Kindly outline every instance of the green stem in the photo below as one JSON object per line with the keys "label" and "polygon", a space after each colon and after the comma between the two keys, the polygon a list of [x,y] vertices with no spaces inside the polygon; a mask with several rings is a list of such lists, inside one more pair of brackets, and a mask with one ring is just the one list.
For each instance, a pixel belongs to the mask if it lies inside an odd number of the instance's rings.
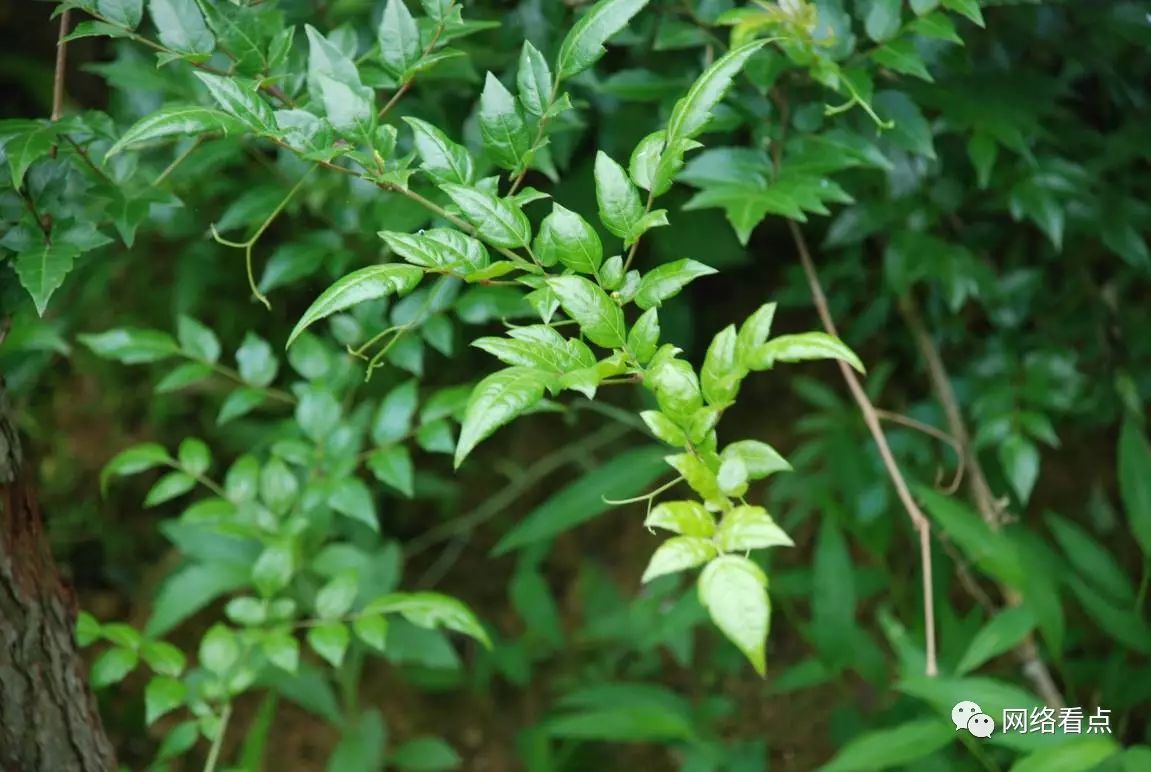
{"label": "green stem", "polygon": [[214,772],[218,764],[222,748],[223,741],[232,713],[232,708],[230,703],[226,703],[223,708],[209,754],[202,772]]}

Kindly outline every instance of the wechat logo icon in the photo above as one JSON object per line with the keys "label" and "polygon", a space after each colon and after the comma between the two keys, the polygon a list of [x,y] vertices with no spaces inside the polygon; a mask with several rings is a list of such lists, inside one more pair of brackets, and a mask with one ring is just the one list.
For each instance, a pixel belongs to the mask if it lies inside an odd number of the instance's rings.
{"label": "wechat logo icon", "polygon": [[983,713],[979,705],[971,701],[961,701],[954,706],[951,713],[951,717],[957,731],[963,729],[969,731],[971,735],[981,738],[991,737],[995,730],[995,722],[991,717]]}

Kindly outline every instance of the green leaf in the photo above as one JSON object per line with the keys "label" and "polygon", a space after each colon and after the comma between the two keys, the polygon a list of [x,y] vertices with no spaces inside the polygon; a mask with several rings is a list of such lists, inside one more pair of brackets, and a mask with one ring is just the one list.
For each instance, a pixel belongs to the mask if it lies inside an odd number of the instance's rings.
{"label": "green leaf", "polygon": [[414,493],[414,469],[410,452],[405,445],[394,445],[389,447],[377,449],[369,455],[366,462],[368,467],[379,481],[395,489],[410,499]]}
{"label": "green leaf", "polygon": [[387,444],[399,441],[407,436],[411,429],[411,422],[418,403],[418,380],[412,379],[395,388],[382,400],[372,425],[372,440],[378,444]]}
{"label": "green leaf", "polygon": [[170,105],[163,107],[143,118],[127,130],[109,149],[106,156],[111,157],[129,148],[166,138],[213,133],[228,136],[243,134],[246,128],[241,121],[219,110],[197,106]]}
{"label": "green leaf", "polygon": [[542,221],[533,246],[535,255],[544,266],[552,266],[558,261],[577,273],[596,274],[603,262],[603,247],[595,230],[582,216],[554,202],[552,212]]}
{"label": "green leaf", "polygon": [[382,652],[386,650],[386,641],[389,624],[385,616],[381,614],[374,614],[370,615],[361,615],[356,617],[353,622],[353,629],[356,635],[363,643],[376,650]]}
{"label": "green leaf", "polygon": [[95,7],[100,16],[115,24],[131,29],[135,29],[141,21],[143,12],[143,0],[96,0]]}
{"label": "green leaf", "polygon": [[277,667],[290,673],[297,672],[299,664],[299,643],[294,636],[285,631],[272,631],[263,637],[261,645],[264,654],[270,663]]}
{"label": "green leaf", "polygon": [[580,18],[568,33],[561,44],[557,58],[558,76],[564,80],[588,68],[606,53],[603,46],[606,41],[628,24],[631,18],[646,6],[648,0],[600,0]]}
{"label": "green leaf", "polygon": [[251,569],[251,581],[263,596],[268,597],[274,595],[289,584],[295,571],[295,558],[290,548],[282,545],[272,545],[265,548]]}
{"label": "green leaf", "polygon": [[882,43],[894,37],[901,27],[901,12],[902,0],[873,0],[865,20],[865,30],[868,36],[875,42]]}
{"label": "green leaf", "polygon": [[637,190],[622,167],[602,151],[597,151],[594,173],[599,215],[601,220],[610,232],[624,239],[626,245],[639,238],[643,231],[644,208]]}
{"label": "green leaf", "polygon": [[1024,568],[1015,546],[1002,531],[994,531],[969,507],[957,500],[946,497],[926,488],[918,488],[916,494],[929,514],[941,527],[943,531],[967,558],[978,568],[1011,587],[1018,588],[1023,584]]}
{"label": "green leaf", "polygon": [[756,348],[750,358],[750,368],[757,370],[769,369],[777,362],[796,362],[832,359],[843,361],[862,374],[866,371],[856,355],[837,338],[822,332],[809,332],[800,334],[779,336]]}
{"label": "green leaf", "polygon": [[374,98],[372,90],[368,87],[335,79],[326,75],[319,75],[317,79],[325,114],[332,126],[340,132],[362,136],[370,135],[375,120]]}
{"label": "green leaf", "polygon": [[736,357],[736,349],[737,333],[734,325],[729,325],[714,337],[708,349],[700,372],[702,393],[709,404],[718,406],[727,404],[734,401],[744,372]]}
{"label": "green leaf", "polygon": [[966,17],[982,28],[985,26],[984,20],[981,11],[979,0],[942,0],[943,6],[960,14]]}
{"label": "green leaf", "polygon": [[1036,445],[1019,434],[1011,434],[999,445],[999,457],[1007,477],[1020,501],[1024,506],[1028,501],[1038,476],[1040,463],[1039,451]]}
{"label": "green leaf", "polygon": [[108,650],[101,655],[93,664],[90,675],[90,681],[93,688],[98,690],[121,681],[136,667],[139,661],[138,655],[134,650],[116,647]]}
{"label": "green leaf", "polygon": [[176,725],[165,737],[157,753],[157,760],[163,761],[182,756],[193,747],[200,736],[199,722],[195,720],[189,720]]}
{"label": "green leaf", "polygon": [[930,83],[934,81],[911,39],[907,38],[900,38],[885,44],[874,51],[871,56],[878,64],[900,73],[911,75]]}
{"label": "green leaf", "polygon": [[207,445],[202,441],[195,438],[186,438],[179,447],[178,454],[179,463],[183,470],[192,476],[201,476],[211,465],[211,454]]}
{"label": "green leaf", "polygon": [[1098,627],[1118,642],[1131,649],[1142,654],[1151,654],[1151,626],[1145,618],[1128,607],[1117,606],[1092,589],[1076,576],[1067,576],[1065,579],[1085,611]]}
{"label": "green leaf", "polygon": [[904,766],[931,755],[956,740],[957,734],[947,721],[939,719],[927,719],[902,724],[896,727],[871,731],[852,740],[823,769],[827,772],[869,772],[873,770]]}
{"label": "green leaf", "polygon": [[343,616],[350,611],[357,595],[359,588],[356,572],[344,572],[335,577],[322,587],[316,596],[314,606],[316,615],[322,619],[335,619]]}
{"label": "green leaf", "polygon": [[171,472],[161,478],[149,491],[144,501],[144,507],[150,507],[157,506],[190,491],[195,485],[195,479],[183,472]]}
{"label": "green leaf", "polygon": [[641,579],[642,584],[661,576],[682,571],[702,564],[718,556],[718,551],[714,543],[708,539],[690,536],[677,536],[667,540],[657,548],[646,568]]}
{"label": "green leaf", "polygon": [[430,123],[413,117],[404,116],[403,120],[412,128],[416,151],[422,162],[421,168],[427,172],[438,182],[453,183],[468,185],[474,181],[475,173],[475,163],[467,149],[449,139],[445,133]]}
{"label": "green leaf", "polygon": [[312,99],[324,103],[323,83],[325,79],[344,85],[349,91],[357,91],[363,87],[357,68],[350,56],[326,38],[313,27],[306,24],[305,29],[309,43],[308,66],[308,91]]}
{"label": "green leaf", "polygon": [[776,308],[776,303],[767,303],[762,306],[746,319],[739,329],[736,344],[736,353],[742,367],[749,369],[756,350],[766,342],[770,333]]}
{"label": "green leaf", "polygon": [[416,22],[403,0],[387,0],[377,32],[381,63],[386,71],[398,80],[403,80],[411,68],[419,61],[422,51],[419,32]]}
{"label": "green leaf", "polygon": [[622,348],[626,342],[626,328],[622,309],[598,286],[585,278],[577,276],[563,276],[549,279],[548,286],[554,292],[566,314],[578,324],[583,334],[594,343],[605,348]]}
{"label": "green leaf", "polygon": [[199,662],[201,666],[210,672],[219,675],[224,675],[229,671],[239,662],[241,653],[240,644],[235,633],[229,628],[221,624],[217,624],[210,628],[201,641],[199,649]]}
{"label": "green leaf", "polygon": [[82,647],[86,647],[100,638],[101,634],[101,625],[92,615],[81,610],[77,615],[75,634],[77,644]]}
{"label": "green leaf", "polygon": [[141,643],[140,653],[146,663],[158,674],[174,677],[180,676],[186,667],[186,658],[183,652],[171,644],[161,641],[146,640]]}
{"label": "green leaf", "polygon": [[300,390],[299,399],[296,406],[295,415],[297,424],[309,438],[318,444],[324,442],[339,425],[341,416],[341,407],[339,402],[331,392],[323,388],[314,387]]}
{"label": "green leaf", "polygon": [[669,189],[675,177],[683,168],[683,156],[689,150],[701,147],[701,144],[689,139],[676,139],[668,142],[666,130],[659,130],[648,135],[635,147],[629,161],[629,170],[632,180],[640,187],[651,192],[656,196],[661,195]]}
{"label": "green leaf", "polygon": [[[632,353],[640,364],[645,365],[649,362],[656,352],[658,345],[660,333],[660,328],[657,309],[651,308],[644,312],[637,320],[628,334],[626,345],[627,350]],[[683,443],[669,443],[676,445]]]}
{"label": "green leaf", "polygon": [[254,84],[243,83],[235,78],[197,71],[193,74],[207,87],[212,97],[223,110],[241,121],[255,132],[271,132],[276,126],[276,121],[271,108],[260,96]]}
{"label": "green leaf", "polygon": [[1052,513],[1046,513],[1046,521],[1068,562],[1081,576],[1106,594],[1119,605],[1135,605],[1136,592],[1130,577],[1116,561],[1113,553],[1097,541],[1083,528],[1072,521]]}
{"label": "green leaf", "polygon": [[339,622],[324,622],[308,629],[306,639],[311,648],[321,657],[335,668],[339,668],[343,661],[350,639],[350,634],[346,625]]}
{"label": "green leaf", "polygon": [[640,493],[645,486],[667,471],[662,448],[647,446],[626,451],[600,465],[548,499],[520,520],[500,541],[492,551],[492,555],[501,555],[513,550],[548,539],[573,528],[605,512],[610,506],[603,497],[628,497]]}
{"label": "green leaf", "polygon": [[660,306],[663,301],[675,296],[685,286],[696,278],[716,273],[714,268],[690,259],[682,259],[659,266],[646,274],[641,279],[634,300],[639,307],[645,309]]}
{"label": "green leaf", "polygon": [[452,229],[435,228],[412,234],[387,231],[378,233],[396,254],[417,265],[449,271],[462,271],[470,273],[488,266],[490,258],[484,246],[478,240]]}
{"label": "green leaf", "polygon": [[235,355],[239,374],[244,383],[257,388],[267,387],[274,380],[278,370],[278,363],[273,354],[271,346],[263,339],[249,330]]}
{"label": "green leaf", "polygon": [[389,761],[399,769],[414,772],[437,772],[459,768],[462,764],[462,759],[450,745],[439,737],[418,737],[403,744],[389,755]]}
{"label": "green leaf", "polygon": [[766,41],[755,41],[733,49],[710,65],[693,84],[685,96],[678,101],[674,107],[666,129],[669,142],[695,137],[703,130],[711,116],[711,112],[727,92],[734,78],[742,69],[747,60],[764,45]]}
{"label": "green leaf", "polygon": [[305,312],[289,336],[287,346],[291,346],[292,342],[306,329],[317,321],[357,304],[394,294],[403,295],[415,287],[423,276],[423,272],[417,267],[399,264],[373,265],[353,272],[338,280],[322,293]]}
{"label": "green leaf", "polygon": [[762,507],[742,505],[736,507],[724,514],[715,534],[715,540],[720,549],[726,552],[739,552],[776,546],[794,546],[794,543]]}
{"label": "green leaf", "polygon": [[695,732],[690,718],[673,709],[659,703],[614,705],[609,703],[603,706],[596,706],[576,712],[564,714],[548,720],[544,726],[551,737],[574,739],[625,742],[683,741],[693,739]]}
{"label": "green leaf", "polygon": [[715,624],[749,660],[761,677],[766,673],[765,644],[770,618],[770,607],[766,589],[767,578],[756,564],[744,557],[728,555],[713,560],[705,567],[698,580],[699,595],[702,605],[706,608]]}
{"label": "green leaf", "polygon": [[274,512],[278,514],[283,514],[287,512],[296,500],[299,490],[299,483],[296,476],[286,464],[279,458],[272,458],[262,468],[259,475],[259,492],[261,500]]}
{"label": "green leaf", "polygon": [[715,533],[716,527],[714,516],[700,503],[694,500],[663,502],[653,508],[645,520],[644,525],[647,529],[662,528],[686,536],[709,538]]}
{"label": "green leaf", "polygon": [[481,441],[537,403],[542,397],[550,378],[546,373],[524,367],[511,367],[489,375],[477,384],[469,399],[459,438],[454,455],[454,465],[457,469],[464,459]]}
{"label": "green leaf", "polygon": [[179,353],[179,348],[176,342],[170,335],[158,331],[133,328],[121,328],[107,331],[103,333],[80,335],[79,339],[98,356],[128,364],[137,364],[162,360]]}
{"label": "green leaf", "polygon": [[[1103,762],[1121,752],[1123,748],[1111,736],[1095,735],[1068,738],[1053,747],[1041,749],[1019,759],[1011,768],[1011,772],[1087,772],[1098,769]],[[1136,764],[1121,767],[1132,772],[1146,767]],[[1145,761],[1151,761],[1150,754]]]}
{"label": "green leaf", "polygon": [[213,363],[218,362],[221,352],[221,348],[218,338],[212,330],[194,319],[182,314],[178,319],[177,326],[177,336],[181,350],[190,357],[204,362]]}
{"label": "green leaf", "polygon": [[373,531],[379,533],[379,523],[372,495],[367,486],[357,478],[345,478],[336,482],[328,498],[328,504],[339,513],[364,524]]}
{"label": "green leaf", "polygon": [[78,247],[65,241],[57,241],[37,245],[35,249],[19,253],[15,258],[14,267],[22,285],[30,293],[38,313],[42,316],[52,295],[62,285],[65,278],[72,269],[75,259],[83,252]]}
{"label": "green leaf", "polygon": [[480,238],[495,246],[512,249],[525,246],[531,241],[531,224],[519,205],[509,199],[502,199],[477,189],[454,184],[444,184],[440,186],[460,209],[469,222],[474,225]]}
{"label": "green leaf", "polygon": [[742,440],[727,445],[721,454],[721,461],[734,457],[740,458],[747,470],[748,478],[752,480],[761,479],[778,471],[789,471],[792,467],[775,449],[765,443],[753,440]]}
{"label": "green leaf", "polygon": [[418,626],[431,629],[444,628],[464,634],[477,640],[486,648],[491,649],[491,641],[487,633],[472,611],[467,606],[457,599],[436,592],[419,592],[415,593],[392,593],[372,601],[365,609],[364,613],[400,613],[410,622]]}
{"label": "green leaf", "polygon": [[359,716],[340,720],[344,725],[341,740],[329,758],[327,768],[328,772],[376,772],[385,768],[384,755],[387,739],[386,726],[379,710],[371,709],[361,712]]}
{"label": "green leaf", "polygon": [[100,482],[101,492],[106,491],[108,479],[113,476],[127,476],[139,473],[156,467],[174,464],[174,460],[161,445],[154,443],[145,443],[125,449],[115,456],[107,463],[101,473]]}
{"label": "green leaf", "polygon": [[48,155],[56,142],[60,127],[50,124],[34,124],[31,128],[8,140],[2,147],[8,159],[13,187],[17,189],[21,187],[24,175],[33,162]]}
{"label": "green leaf", "polygon": [[195,0],[149,0],[149,12],[157,30],[159,39],[162,44],[180,54],[193,55],[208,55],[215,49],[216,39],[207,26]]}
{"label": "green leaf", "polygon": [[1122,426],[1118,450],[1118,471],[1120,492],[1131,533],[1147,558],[1151,560],[1151,448],[1143,432],[1133,419],[1127,417]]}
{"label": "green leaf", "polygon": [[488,71],[480,102],[479,119],[481,134],[485,148],[490,152],[494,160],[500,167],[511,170],[521,168],[524,158],[531,149],[532,137],[513,96],[492,73]]}
{"label": "green leaf", "polygon": [[995,657],[1013,648],[1029,634],[1036,627],[1036,621],[1032,612],[1024,606],[1007,609],[995,615],[972,639],[956,667],[956,673],[962,675],[974,670]]}
{"label": "green leaf", "polygon": [[150,725],[167,713],[182,705],[187,694],[187,687],[180,680],[169,677],[161,676],[151,679],[146,688],[145,695],[146,725]]}
{"label": "green leaf", "polygon": [[538,118],[544,116],[554,99],[552,74],[546,60],[530,41],[525,40],[522,48],[517,71],[517,85],[520,101],[528,113]]}

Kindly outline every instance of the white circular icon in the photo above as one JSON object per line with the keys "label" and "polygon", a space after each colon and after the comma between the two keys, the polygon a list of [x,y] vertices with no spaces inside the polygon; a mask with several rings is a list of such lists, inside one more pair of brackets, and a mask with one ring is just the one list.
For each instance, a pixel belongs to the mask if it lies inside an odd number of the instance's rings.
{"label": "white circular icon", "polygon": [[975,703],[971,701],[961,701],[954,706],[951,713],[951,717],[956,730],[968,728],[968,723],[972,717],[978,714],[982,714],[981,708]]}
{"label": "white circular icon", "polygon": [[988,738],[995,730],[995,724],[993,719],[988,715],[981,713],[977,713],[970,718],[966,727],[973,736],[981,738]]}

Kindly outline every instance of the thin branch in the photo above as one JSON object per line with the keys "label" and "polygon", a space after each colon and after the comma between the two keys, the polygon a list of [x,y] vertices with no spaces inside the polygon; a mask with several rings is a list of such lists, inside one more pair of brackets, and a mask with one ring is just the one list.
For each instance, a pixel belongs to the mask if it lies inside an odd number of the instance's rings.
{"label": "thin branch", "polygon": [[965,460],[961,445],[951,436],[933,426],[901,414],[877,408],[876,412],[881,419],[904,426],[932,437],[950,446],[957,456],[957,467],[952,482],[943,490],[949,495],[954,494],[962,481],[965,464]]}
{"label": "thin branch", "polygon": [[69,30],[71,9],[69,8],[61,12],[53,84],[53,95],[51,119],[54,123],[62,118],[65,89],[65,83],[67,52],[67,43],[66,38]]}
{"label": "thin branch", "polygon": [[[838,362],[840,370],[861,412],[868,429],[879,450],[882,461],[903,506],[919,534],[922,571],[924,618],[926,645],[925,658],[927,676],[935,676],[938,672],[936,645],[934,601],[932,583],[932,560],[930,540],[930,524],[915,501],[891,450],[881,426],[879,416],[854,371],[843,362]],[[804,236],[796,223],[789,219],[788,223],[819,315],[826,332],[837,337],[838,332],[830,313],[829,306]]]}
{"label": "thin branch", "polygon": [[[1005,512],[993,493],[975,453],[973,444],[943,359],[928,331],[918,307],[910,296],[900,297],[899,308],[926,363],[932,388],[944,411],[950,432],[962,449],[967,475],[969,492],[982,518],[992,530],[999,531],[1005,519]],[[1034,634],[1029,634],[1015,649],[1025,674],[1047,706],[1057,708],[1065,707],[1066,702],[1041,656]],[[1010,607],[1018,607],[1024,601],[1017,591],[1004,585],[1001,589]]]}

